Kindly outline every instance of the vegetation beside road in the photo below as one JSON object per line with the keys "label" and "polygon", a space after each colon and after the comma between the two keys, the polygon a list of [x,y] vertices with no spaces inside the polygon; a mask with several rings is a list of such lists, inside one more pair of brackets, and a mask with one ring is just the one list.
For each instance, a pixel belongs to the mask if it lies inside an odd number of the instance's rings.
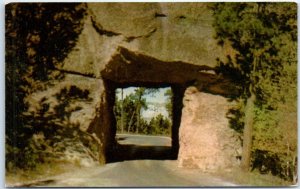
{"label": "vegetation beside road", "polygon": [[240,88],[240,95],[232,99],[238,102],[239,106],[229,112],[230,117],[231,127],[237,131],[243,133],[243,144],[242,167],[245,172],[256,169],[263,174],[271,174],[295,183],[297,182],[297,79],[297,3],[258,3],[220,3],[212,4],[212,8],[215,20],[214,25],[216,32],[216,37],[221,45],[228,43],[233,47],[231,54],[228,54],[228,60],[224,62],[219,61],[219,72],[232,78]]}
{"label": "vegetation beside road", "polygon": [[[297,3],[271,3],[262,2],[258,3],[210,3],[214,16],[214,28],[220,45],[231,46],[227,61],[220,61],[216,74],[228,76],[240,87],[240,95],[233,97],[239,105],[228,112],[231,127],[244,135],[242,161],[243,173],[236,171],[235,175],[244,175],[250,179],[255,178],[258,171],[262,177],[273,175],[270,179],[281,178],[291,183],[296,183],[298,178],[297,169],[298,165],[297,142]],[[86,4],[82,3],[75,4],[13,3],[7,5],[5,14],[6,20],[6,67],[5,114],[6,118],[5,143],[6,169],[8,177],[15,172],[33,175],[35,171],[42,171],[41,166],[46,166],[63,155],[67,158],[74,156],[87,160],[98,155],[98,143],[92,136],[79,130],[79,125],[69,123],[71,113],[81,110],[81,106],[74,105],[75,101],[90,102],[90,91],[71,86],[62,89],[52,96],[59,102],[53,105],[53,111],[49,111],[51,100],[42,98],[36,111],[30,111],[26,98],[38,91],[43,90],[64,78],[64,74],[55,69],[64,60],[74,47],[84,26],[83,21],[87,14]],[[170,135],[172,107],[172,95],[169,91],[169,100],[166,105],[169,115],[168,119],[160,113],[147,122],[141,115],[141,110],[148,108],[144,95],[156,91],[138,87],[134,94],[121,99],[116,99],[115,110],[118,131],[122,133],[136,133],[160,135]],[[241,183],[249,182],[244,179]]]}

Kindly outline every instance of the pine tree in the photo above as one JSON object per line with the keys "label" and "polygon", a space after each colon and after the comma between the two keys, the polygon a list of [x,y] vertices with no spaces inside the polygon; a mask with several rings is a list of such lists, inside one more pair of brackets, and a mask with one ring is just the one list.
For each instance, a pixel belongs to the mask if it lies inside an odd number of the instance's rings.
{"label": "pine tree", "polygon": [[[242,166],[245,171],[250,169],[251,152],[262,147],[257,147],[266,142],[268,131],[275,131],[269,134],[277,139],[267,144],[275,148],[279,145],[283,144],[279,137],[284,137],[284,130],[291,126],[295,132],[296,109],[294,108],[296,103],[296,52],[297,30],[296,18],[297,16],[297,5],[294,3],[217,3],[212,6],[215,20],[214,25],[216,32],[216,36],[221,45],[225,43],[230,43],[232,47],[237,53],[226,62],[220,65],[226,65],[240,72],[230,75],[240,75],[239,82],[242,89],[240,98],[244,99],[245,104],[244,115],[244,129]],[[292,122],[289,126],[283,125],[284,119],[283,107],[287,108]],[[288,88],[292,90],[281,93],[283,88]],[[295,138],[291,132],[287,138]],[[296,146],[295,141],[289,143],[289,145]],[[270,116],[276,114],[279,116],[274,117]],[[260,129],[256,128],[260,124]],[[263,119],[264,124],[261,124]],[[225,67],[220,66],[221,69]]]}

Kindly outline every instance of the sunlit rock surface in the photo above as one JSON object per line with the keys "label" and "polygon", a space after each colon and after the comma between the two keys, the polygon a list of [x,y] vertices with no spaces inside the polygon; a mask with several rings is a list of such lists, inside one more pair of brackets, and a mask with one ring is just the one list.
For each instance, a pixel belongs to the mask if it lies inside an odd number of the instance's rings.
{"label": "sunlit rock surface", "polygon": [[226,116],[228,109],[234,105],[227,100],[227,99],[221,96],[208,94],[209,93],[200,92],[194,87],[189,87],[185,92],[183,102],[184,106],[180,125],[179,138],[180,145],[178,158],[179,166],[186,167],[199,168],[204,171],[215,171],[219,169],[229,169],[239,165],[239,161],[241,156],[241,142],[237,133],[232,129],[228,127],[228,120]]}

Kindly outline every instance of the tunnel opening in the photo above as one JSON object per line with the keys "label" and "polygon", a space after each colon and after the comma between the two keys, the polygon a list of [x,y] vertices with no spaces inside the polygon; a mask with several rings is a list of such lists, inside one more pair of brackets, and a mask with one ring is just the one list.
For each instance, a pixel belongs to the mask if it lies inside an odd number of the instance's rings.
{"label": "tunnel opening", "polygon": [[110,105],[114,100],[113,113],[113,121],[111,122],[112,132],[111,136],[114,136],[113,146],[110,151],[109,158],[109,162],[112,162],[128,160],[140,160],[144,159],[161,160],[173,160],[177,159],[179,147],[179,141],[178,137],[181,115],[183,93],[177,85],[164,83],[160,84],[143,83],[143,84],[123,84],[107,81],[109,87]]}

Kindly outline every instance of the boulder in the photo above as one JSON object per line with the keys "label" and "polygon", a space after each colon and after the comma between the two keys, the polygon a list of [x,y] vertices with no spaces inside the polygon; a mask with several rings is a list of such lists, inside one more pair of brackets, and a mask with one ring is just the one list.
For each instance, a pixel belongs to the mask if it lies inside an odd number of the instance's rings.
{"label": "boulder", "polygon": [[232,129],[228,125],[228,120],[226,117],[227,112],[234,104],[223,97],[218,95],[214,95],[198,91],[198,89],[194,87],[188,87],[185,92],[183,102],[184,107],[183,107],[180,127],[179,132],[179,141],[180,147],[178,156],[179,166],[183,167],[198,168],[204,171],[213,171],[229,169],[239,165],[241,154],[241,143],[239,135]]}

